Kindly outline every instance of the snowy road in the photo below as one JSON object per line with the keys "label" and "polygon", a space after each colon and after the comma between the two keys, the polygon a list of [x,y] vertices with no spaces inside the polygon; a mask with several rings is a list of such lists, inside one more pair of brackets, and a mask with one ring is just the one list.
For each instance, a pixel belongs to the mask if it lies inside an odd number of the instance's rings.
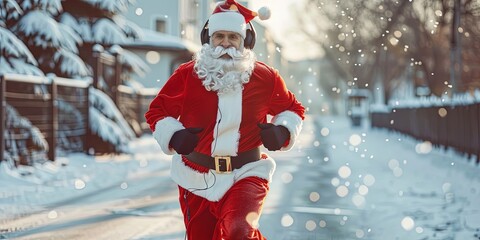
{"label": "snowy road", "polygon": [[[27,239],[138,239],[145,235],[154,239],[168,239],[169,235],[178,237],[183,228],[176,197],[176,188],[172,183],[168,175],[168,167],[151,172],[138,173],[120,182],[114,183],[81,196],[64,200],[60,202],[51,203],[42,210],[36,213],[3,223],[1,228],[12,229],[18,230],[4,235],[4,238]],[[151,233],[162,233],[156,237]]]}
{"label": "snowy road", "polygon": [[[480,239],[480,208],[477,204],[480,198],[480,169],[463,157],[451,151],[435,149],[428,145],[397,134],[365,128],[350,128],[348,120],[340,118],[321,118],[316,125],[312,118],[307,118],[300,138],[293,151],[270,153],[277,160],[277,170],[259,223],[262,233],[269,239],[279,240],[288,239],[409,239]],[[177,189],[168,176],[169,160],[150,137],[143,137],[134,144],[134,154],[121,157],[104,156],[95,158],[75,155],[70,156],[68,165],[64,168],[37,169],[37,178],[21,180],[3,167],[0,173],[0,239],[184,239],[184,228],[177,200]]]}

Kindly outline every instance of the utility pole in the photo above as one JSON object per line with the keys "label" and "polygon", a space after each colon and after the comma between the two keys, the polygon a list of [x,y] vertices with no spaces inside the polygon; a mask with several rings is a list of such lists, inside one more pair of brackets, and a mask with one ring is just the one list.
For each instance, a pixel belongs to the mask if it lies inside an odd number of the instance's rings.
{"label": "utility pole", "polygon": [[457,94],[458,90],[461,80],[462,65],[461,46],[461,34],[459,33],[461,10],[461,0],[454,0],[453,18],[452,23],[451,39],[450,60],[451,61],[450,66],[450,82],[452,86],[452,92]]}

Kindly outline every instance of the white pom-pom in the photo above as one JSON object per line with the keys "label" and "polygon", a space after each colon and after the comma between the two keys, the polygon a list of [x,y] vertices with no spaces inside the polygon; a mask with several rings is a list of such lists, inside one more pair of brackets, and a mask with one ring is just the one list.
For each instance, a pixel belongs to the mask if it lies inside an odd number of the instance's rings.
{"label": "white pom-pom", "polygon": [[271,12],[269,8],[264,6],[265,7],[261,7],[258,11],[257,10],[258,16],[261,20],[266,20],[270,18],[271,14]]}

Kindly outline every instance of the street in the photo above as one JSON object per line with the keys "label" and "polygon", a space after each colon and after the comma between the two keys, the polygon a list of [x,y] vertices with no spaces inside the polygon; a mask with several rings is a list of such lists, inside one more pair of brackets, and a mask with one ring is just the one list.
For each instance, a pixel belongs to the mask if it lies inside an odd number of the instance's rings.
{"label": "street", "polygon": [[[480,209],[474,203],[480,192],[479,168],[469,163],[468,159],[458,156],[454,153],[431,149],[428,154],[421,156],[414,149],[420,144],[397,134],[367,128],[350,128],[347,119],[325,118],[318,121],[308,116],[296,147],[288,152],[269,152],[277,162],[277,167],[259,224],[262,233],[269,239],[478,239],[480,224]],[[0,220],[0,239],[184,239],[184,227],[177,199],[177,189],[169,177],[168,160],[155,160],[160,154],[155,155],[150,151],[160,151],[150,137],[140,138],[133,160],[116,160],[113,155],[109,161],[115,161],[118,166],[128,163],[130,170],[118,179],[92,177],[87,186],[95,190],[39,206],[20,204],[6,204],[2,202],[1,206],[22,209],[22,214]],[[140,162],[148,160],[149,164],[130,164],[129,162],[139,162],[140,153],[145,153]],[[53,194],[39,188],[30,194]],[[58,189],[58,194],[62,194],[62,189]]]}

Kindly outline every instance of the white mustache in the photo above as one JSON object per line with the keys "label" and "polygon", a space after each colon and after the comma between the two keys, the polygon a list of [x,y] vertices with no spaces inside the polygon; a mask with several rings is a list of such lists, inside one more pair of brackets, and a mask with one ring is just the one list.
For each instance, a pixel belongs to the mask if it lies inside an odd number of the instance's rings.
{"label": "white mustache", "polygon": [[242,53],[235,48],[233,47],[225,48],[221,46],[216,46],[211,53],[211,56],[214,58],[219,58],[225,54],[229,55],[233,60],[239,60],[243,58],[243,57]]}

